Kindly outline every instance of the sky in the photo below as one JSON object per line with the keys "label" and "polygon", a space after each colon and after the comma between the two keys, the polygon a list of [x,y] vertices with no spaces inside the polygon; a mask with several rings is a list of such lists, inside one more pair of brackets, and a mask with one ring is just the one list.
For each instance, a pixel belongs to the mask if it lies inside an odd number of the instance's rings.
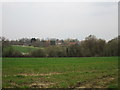
{"label": "sky", "polygon": [[2,4],[2,8],[0,11],[2,10],[2,36],[3,36],[11,40],[13,39],[14,40],[22,38],[31,38],[33,37],[43,39],[52,38],[65,39],[70,38],[82,40],[86,37],[90,35],[94,35],[98,38],[100,38],[104,39],[108,41],[108,40],[112,39],[118,35],[118,3],[116,2],[10,2],[5,2],[3,3]]}

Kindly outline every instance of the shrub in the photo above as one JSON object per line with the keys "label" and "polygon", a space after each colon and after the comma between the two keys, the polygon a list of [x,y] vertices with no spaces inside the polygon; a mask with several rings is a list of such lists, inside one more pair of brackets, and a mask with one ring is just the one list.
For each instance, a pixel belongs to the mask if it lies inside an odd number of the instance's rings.
{"label": "shrub", "polygon": [[30,53],[30,56],[35,57],[46,57],[46,54],[44,49],[37,49],[39,50],[35,50]]}
{"label": "shrub", "polygon": [[14,50],[10,45],[9,47],[3,48],[2,56],[5,57],[19,57],[23,55],[18,51]]}
{"label": "shrub", "polygon": [[47,53],[49,57],[65,57],[66,55],[66,48],[65,47],[57,46],[50,46],[52,47],[48,47],[46,50]]}

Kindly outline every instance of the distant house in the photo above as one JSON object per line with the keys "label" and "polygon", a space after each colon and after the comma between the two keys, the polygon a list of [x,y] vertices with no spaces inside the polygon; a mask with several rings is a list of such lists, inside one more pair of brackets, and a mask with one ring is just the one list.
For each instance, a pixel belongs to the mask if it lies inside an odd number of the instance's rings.
{"label": "distant house", "polygon": [[62,43],[59,39],[59,41],[56,41],[56,45],[62,45]]}
{"label": "distant house", "polygon": [[44,43],[45,48],[46,47],[50,46],[50,40],[46,40]]}
{"label": "distant house", "polygon": [[71,45],[75,45],[75,44],[79,45],[81,43],[77,41],[75,42],[69,42],[68,46],[69,45],[70,46]]}
{"label": "distant house", "polygon": [[73,45],[77,44],[77,42],[69,42],[69,45]]}

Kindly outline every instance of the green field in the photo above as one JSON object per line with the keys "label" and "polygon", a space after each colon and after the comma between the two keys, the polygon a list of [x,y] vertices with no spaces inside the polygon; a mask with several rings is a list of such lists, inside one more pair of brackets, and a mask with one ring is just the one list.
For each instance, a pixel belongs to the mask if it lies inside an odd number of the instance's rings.
{"label": "green field", "polygon": [[13,45],[12,47],[16,50],[22,53],[29,53],[31,51],[39,49],[38,47],[29,46],[25,46]]}
{"label": "green field", "polygon": [[2,74],[3,74],[2,78],[3,88],[14,88],[12,87],[21,88],[116,88],[118,84],[117,82],[118,78],[118,58],[116,57],[87,57],[79,58],[81,57],[75,58],[69,58],[65,57],[67,58],[3,58],[2,64],[3,62],[3,68],[2,66],[3,71]]}

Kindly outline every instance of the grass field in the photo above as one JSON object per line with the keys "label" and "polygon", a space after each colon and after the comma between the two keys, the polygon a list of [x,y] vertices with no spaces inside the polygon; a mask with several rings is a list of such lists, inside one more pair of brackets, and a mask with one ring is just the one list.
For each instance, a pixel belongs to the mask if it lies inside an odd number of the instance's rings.
{"label": "grass field", "polygon": [[30,46],[25,46],[13,45],[12,47],[16,50],[22,53],[29,53],[29,52],[40,48],[36,47]]}
{"label": "grass field", "polygon": [[23,88],[116,88],[118,84],[117,82],[118,78],[118,58],[116,57],[85,57],[81,58],[77,57],[79,58],[3,58],[3,77],[2,75],[3,83],[3,88],[10,88],[14,87]]}

